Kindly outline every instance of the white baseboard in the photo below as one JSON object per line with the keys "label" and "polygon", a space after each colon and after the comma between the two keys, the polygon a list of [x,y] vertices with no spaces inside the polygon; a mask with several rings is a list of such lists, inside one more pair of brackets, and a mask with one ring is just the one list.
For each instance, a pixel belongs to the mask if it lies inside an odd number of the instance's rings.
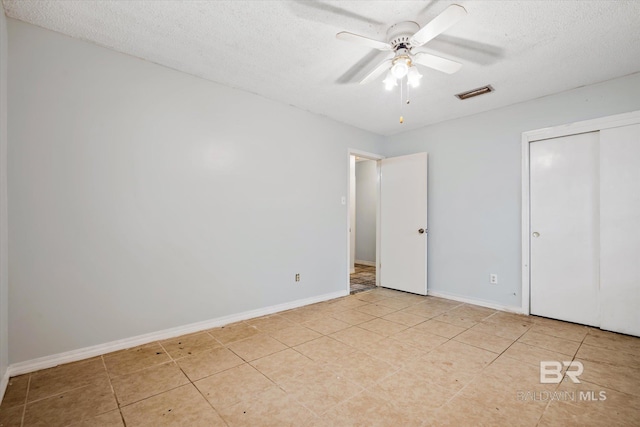
{"label": "white baseboard", "polygon": [[150,333],[74,350],[17,363],[10,365],[0,385],[4,384],[10,377],[27,373],[93,357],[120,350],[134,347],[156,341],[168,339],[187,334],[222,326],[239,321],[263,316],[315,303],[333,299],[348,295],[349,291],[344,290],[276,305],[226,316]]}
{"label": "white baseboard", "polygon": [[6,391],[10,377],[9,370],[7,369],[4,373],[0,379],[0,402],[2,402],[2,400]]}
{"label": "white baseboard", "polygon": [[482,300],[471,298],[461,296],[444,292],[428,290],[428,295],[461,302],[475,305],[493,309],[508,312],[520,314],[525,314],[521,307],[506,306],[499,304]]}
{"label": "white baseboard", "polygon": [[377,262],[373,261],[355,260],[354,262],[355,264],[359,264],[369,266],[375,267]]}

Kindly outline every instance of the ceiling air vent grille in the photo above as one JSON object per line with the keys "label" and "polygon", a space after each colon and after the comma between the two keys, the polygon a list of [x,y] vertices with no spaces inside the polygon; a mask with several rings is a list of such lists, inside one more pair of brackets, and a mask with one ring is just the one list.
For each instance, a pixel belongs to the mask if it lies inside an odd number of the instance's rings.
{"label": "ceiling air vent grille", "polygon": [[491,85],[488,85],[478,88],[465,92],[454,95],[461,100],[463,100],[467,99],[488,93],[492,92],[495,90]]}

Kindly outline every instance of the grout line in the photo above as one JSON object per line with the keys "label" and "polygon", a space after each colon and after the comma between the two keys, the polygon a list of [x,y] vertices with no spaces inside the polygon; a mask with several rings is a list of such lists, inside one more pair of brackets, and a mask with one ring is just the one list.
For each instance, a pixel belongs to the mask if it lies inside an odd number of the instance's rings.
{"label": "grout line", "polygon": [[23,426],[24,424],[24,420],[26,415],[26,411],[28,399],[28,397],[30,390],[32,374],[27,374],[30,376],[28,377],[27,390],[25,396],[23,411],[20,425]]}

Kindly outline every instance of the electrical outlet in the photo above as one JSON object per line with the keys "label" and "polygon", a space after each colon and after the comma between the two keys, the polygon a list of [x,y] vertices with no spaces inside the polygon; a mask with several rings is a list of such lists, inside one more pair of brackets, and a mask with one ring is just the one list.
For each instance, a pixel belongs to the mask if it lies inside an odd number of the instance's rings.
{"label": "electrical outlet", "polygon": [[490,274],[490,283],[493,284],[498,284],[498,275],[496,274]]}
{"label": "electrical outlet", "polygon": [[298,273],[296,274],[295,275],[295,281],[298,282],[300,281],[300,274]]}

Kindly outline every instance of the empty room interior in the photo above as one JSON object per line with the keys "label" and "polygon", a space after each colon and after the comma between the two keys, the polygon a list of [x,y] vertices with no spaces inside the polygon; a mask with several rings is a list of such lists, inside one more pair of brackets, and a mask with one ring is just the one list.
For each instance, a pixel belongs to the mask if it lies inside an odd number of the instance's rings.
{"label": "empty room interior", "polygon": [[640,426],[640,15],[639,1],[283,1],[1,0],[0,31],[0,426]]}

